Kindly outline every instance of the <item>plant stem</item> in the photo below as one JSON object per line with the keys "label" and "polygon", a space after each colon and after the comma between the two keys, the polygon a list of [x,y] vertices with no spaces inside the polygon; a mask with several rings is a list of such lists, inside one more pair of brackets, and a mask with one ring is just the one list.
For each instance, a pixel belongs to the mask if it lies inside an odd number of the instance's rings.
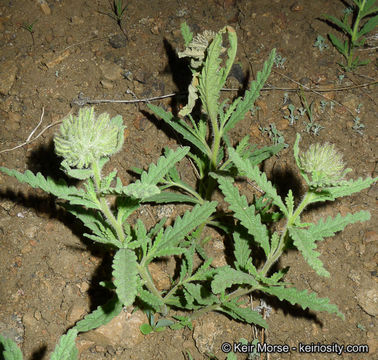
{"label": "plant stem", "polygon": [[[123,244],[125,240],[125,234],[122,225],[117,220],[113,214],[105,198],[98,194],[97,197],[100,203],[101,210],[103,214],[113,228],[116,232],[118,240]],[[91,164],[92,167],[93,175],[96,191],[100,191],[101,181],[101,175],[97,160]]]}
{"label": "plant stem", "polygon": [[355,44],[358,38],[358,36],[359,24],[361,19],[361,15],[364,9],[366,2],[366,0],[362,0],[362,4],[358,6],[358,11],[353,28],[351,36],[351,40],[349,46],[349,54],[347,64],[347,68],[350,70],[352,68],[353,56]]}

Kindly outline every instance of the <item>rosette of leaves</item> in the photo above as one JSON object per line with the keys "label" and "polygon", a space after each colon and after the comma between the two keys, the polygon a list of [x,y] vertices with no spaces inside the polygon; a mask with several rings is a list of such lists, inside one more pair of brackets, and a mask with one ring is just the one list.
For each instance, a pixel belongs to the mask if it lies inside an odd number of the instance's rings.
{"label": "rosette of leaves", "polygon": [[81,108],[77,116],[70,115],[64,119],[60,128],[60,133],[54,137],[55,151],[57,155],[63,157],[66,165],[80,169],[87,168],[102,158],[110,156],[118,152],[122,147],[124,140],[124,136],[123,131],[125,127],[122,122],[122,117],[118,115],[110,119],[109,114],[103,113],[97,116],[94,111],[94,107],[90,108]]}

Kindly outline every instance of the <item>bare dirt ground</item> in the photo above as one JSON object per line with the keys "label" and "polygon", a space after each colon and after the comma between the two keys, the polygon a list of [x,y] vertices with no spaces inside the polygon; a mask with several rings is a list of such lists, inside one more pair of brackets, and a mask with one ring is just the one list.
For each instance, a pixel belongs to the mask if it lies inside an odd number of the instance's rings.
{"label": "bare dirt ground", "polygon": [[[376,88],[372,85],[363,87],[358,85],[377,82],[376,50],[366,47],[360,50],[360,56],[371,60],[370,64],[343,77],[337,62],[342,58],[327,40],[328,48],[321,52],[313,44],[319,34],[326,38],[326,33],[336,31],[319,19],[323,13],[341,16],[345,4],[336,0],[297,1],[177,0],[128,1],[123,27],[128,39],[109,15],[111,9],[109,1],[57,0],[42,1],[22,0],[0,0],[0,165],[23,171],[28,169],[58,178],[59,161],[53,154],[52,137],[59,127],[51,126],[35,141],[11,151],[3,151],[25,142],[44,114],[39,130],[64,118],[70,112],[79,110],[74,100],[81,91],[89,99],[126,99],[145,98],[183,91],[187,85],[182,76],[185,72],[175,54],[184,47],[179,31],[181,22],[186,21],[194,32],[219,29],[226,25],[234,26],[238,35],[238,69],[229,80],[228,87],[241,87],[240,82],[252,80],[273,47],[286,59],[272,73],[267,84],[281,89],[264,91],[257,103],[258,109],[238,125],[233,134],[235,142],[247,133],[260,148],[273,140],[261,129],[275,125],[289,147],[265,163],[264,167],[273,182],[276,175],[289,187],[296,172],[291,154],[296,132],[302,133],[302,149],[315,142],[332,142],[342,152],[353,177],[376,176],[377,130]],[[344,232],[319,244],[321,258],[331,275],[328,279],[318,277],[295,251],[287,252],[279,264],[292,267],[286,279],[298,288],[315,291],[322,297],[328,296],[346,316],[345,322],[334,315],[304,311],[287,303],[266,299],[272,311],[267,319],[269,327],[265,332],[216,313],[208,314],[195,322],[193,332],[188,329],[141,335],[139,325],[147,320],[142,313],[124,313],[123,318],[109,328],[105,334],[81,334],[77,341],[81,359],[189,359],[189,352],[194,359],[226,359],[221,349],[222,342],[257,339],[270,344],[369,344],[369,354],[343,354],[342,359],[377,359],[377,251],[378,239],[376,222],[377,186],[356,195],[309,211],[307,217],[311,222],[323,215],[370,210],[372,218],[368,223],[350,225]],[[28,360],[46,359],[62,334],[86,314],[104,302],[106,297],[97,282],[108,277],[110,270],[106,252],[83,237],[83,229],[56,207],[53,199],[0,173],[0,333],[16,340]],[[144,167],[159,156],[164,146],[176,147],[176,136],[158,120],[152,121],[144,104],[110,104],[95,105],[97,113],[121,114],[127,127],[124,150],[112,158],[110,168],[115,166],[126,179],[131,178],[127,171],[133,166]],[[314,102],[315,121],[323,128],[316,134],[305,132],[307,117],[301,117],[290,127],[287,104],[300,105],[296,81],[314,89],[328,89],[328,92],[305,92],[308,103]],[[173,217],[181,210],[172,206],[147,207],[137,214],[149,227],[163,213]],[[262,354],[258,359],[339,359],[337,354],[304,354],[294,351],[289,354]],[[213,256],[223,256],[220,236],[212,241]],[[156,267],[156,276],[166,280],[169,264]],[[171,98],[159,101],[162,106],[175,106]],[[357,129],[354,116],[359,116],[364,128]],[[241,354],[237,359],[247,359],[249,355]],[[250,299],[256,307],[259,299]]]}

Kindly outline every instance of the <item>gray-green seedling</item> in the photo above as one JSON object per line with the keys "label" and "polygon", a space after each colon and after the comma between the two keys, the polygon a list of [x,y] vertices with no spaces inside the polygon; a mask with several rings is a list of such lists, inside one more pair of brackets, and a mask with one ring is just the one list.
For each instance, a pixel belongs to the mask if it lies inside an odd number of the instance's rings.
{"label": "gray-green seedling", "polygon": [[[77,186],[70,186],[63,180],[54,180],[39,173],[35,174],[28,170],[24,173],[0,166],[0,171],[34,187],[39,188],[57,197],[61,206],[83,223],[88,230],[86,237],[103,245],[112,252],[112,279],[101,284],[112,292],[110,300],[76,323],[73,332],[85,332],[107,323],[121,312],[124,307],[136,305],[149,311],[149,324],[141,329],[148,333],[168,326],[172,329],[193,328],[193,320],[210,311],[219,311],[237,320],[267,328],[267,322],[257,310],[245,306],[245,296],[255,292],[264,293],[314,311],[324,311],[344,317],[335,304],[331,304],[329,298],[320,298],[306,290],[300,291],[283,280],[288,269],[282,269],[276,264],[285,250],[293,246],[299,250],[309,265],[321,276],[330,276],[319,258],[320,254],[315,250],[317,242],[332,236],[349,224],[370,219],[370,214],[366,211],[321,220],[317,223],[303,223],[300,216],[308,205],[337,199],[360,191],[370,186],[376,179],[345,180],[344,164],[341,156],[332,145],[311,145],[308,151],[299,153],[299,134],[294,146],[294,156],[301,175],[307,183],[307,190],[300,202],[295,200],[291,189],[283,199],[258,166],[262,161],[283,148],[282,144],[257,150],[249,144],[249,137],[244,137],[235,148],[226,134],[251,108],[270,73],[275,54],[274,50],[245,94],[231,102],[226,99],[220,102],[220,95],[236,54],[236,33],[229,25],[216,33],[208,32],[194,37],[184,24],[183,33],[187,48],[181,55],[191,57],[192,82],[189,89],[188,104],[181,111],[182,119],[152,104],[148,106],[177,131],[191,145],[165,150],[162,156],[145,170],[139,170],[140,179],[125,185],[115,170],[105,173],[104,166],[112,155],[121,151],[124,139],[124,126],[120,114],[112,118],[106,113],[97,116],[92,108],[80,109],[78,116],[71,115],[63,120],[59,133],[54,137],[55,153],[62,158],[61,166],[67,175],[83,183]],[[144,202],[157,203],[184,202],[192,206],[181,216],[177,216],[173,224],[165,227],[165,218],[147,229],[142,220],[131,221],[130,217]],[[201,243],[205,226],[212,226],[222,230],[230,238],[232,259],[224,266],[216,267]],[[150,272],[149,263],[169,257],[177,259],[177,270],[168,289],[159,290]],[[198,185],[191,186],[183,181],[176,166],[186,155],[193,161],[199,174]],[[234,184],[242,176],[258,186],[264,194],[249,203]],[[219,208],[213,197],[216,187],[220,190],[228,207]],[[192,112],[196,99],[201,100],[202,110],[196,119]],[[280,219],[284,222],[283,230],[275,230],[274,222]],[[223,35],[227,35],[228,49],[223,48]],[[252,249],[260,248],[262,256],[252,254]],[[109,197],[117,198],[113,207],[107,201]],[[159,314],[161,322],[155,322],[155,313]]]}
{"label": "gray-green seedling", "polygon": [[317,49],[322,52],[324,50],[328,48],[328,44],[326,43],[324,38],[320,35],[318,35],[315,42],[314,41],[313,47],[319,48]]}
{"label": "gray-green seedling", "polygon": [[289,120],[289,125],[292,126],[293,126],[298,119],[298,117],[299,116],[295,115],[295,106],[293,104],[289,104],[288,106],[289,114],[284,116],[285,119]]}
{"label": "gray-green seedling", "polygon": [[35,21],[29,24],[24,24],[23,23],[22,28],[28,31],[31,35],[33,43],[33,45],[35,45],[34,32],[35,32],[34,27],[34,26],[37,21],[36,19]]}
{"label": "gray-green seedling", "polygon": [[[364,36],[375,28],[378,24],[378,15],[371,16],[378,12],[378,8],[375,6],[376,0],[353,0],[355,6],[351,8],[353,10],[345,12],[342,20],[341,20],[331,15],[322,15],[339,29],[347,36],[346,40],[341,39],[330,33],[328,35],[332,43],[335,47],[344,57],[347,62],[338,64],[346,71],[350,71],[359,66],[366,65],[370,60],[360,60],[358,56],[355,56],[355,49],[363,45],[365,42]],[[367,20],[362,24],[363,19]]]}

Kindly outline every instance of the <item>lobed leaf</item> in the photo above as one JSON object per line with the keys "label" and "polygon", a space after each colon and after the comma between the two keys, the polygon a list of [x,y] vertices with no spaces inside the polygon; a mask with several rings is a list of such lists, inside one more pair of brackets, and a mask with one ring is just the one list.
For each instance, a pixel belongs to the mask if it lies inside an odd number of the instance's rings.
{"label": "lobed leaf", "polygon": [[121,301],[116,296],[110,300],[105,304],[100,306],[95,310],[91,313],[85,316],[85,318],[76,323],[74,328],[79,332],[86,332],[90,330],[95,329],[110,322],[113,318],[117,316],[121,313],[123,306]]}
{"label": "lobed leaf", "polygon": [[245,268],[250,258],[251,252],[248,241],[245,237],[242,237],[239,233],[235,232],[234,234],[233,232],[234,246],[234,255],[236,260],[235,265],[238,269],[243,270],[245,270]]}
{"label": "lobed leaf", "polygon": [[23,358],[22,353],[20,349],[14,341],[8,338],[6,338],[1,335],[0,336],[0,349],[1,353],[0,354],[2,359],[7,360],[22,360]]}
{"label": "lobed leaf", "polygon": [[119,300],[122,302],[123,306],[127,306],[131,305],[134,301],[137,293],[138,269],[137,257],[132,250],[122,248],[117,251],[114,257],[112,266],[113,268],[114,283]]}
{"label": "lobed leaf", "polygon": [[236,152],[233,148],[229,148],[228,150],[231,159],[234,163],[238,169],[240,173],[247,177],[251,180],[255,181],[260,189],[264,191],[268,197],[272,198],[273,203],[278,206],[283,213],[287,216],[288,215],[288,211],[281,198],[277,193],[271,182],[267,180],[265,173],[262,173],[257,166],[253,166],[250,161],[246,159],[242,159]]}
{"label": "lobed leaf", "polygon": [[265,328],[269,327],[267,323],[260,314],[260,313],[252,309],[247,307],[243,308],[239,307],[236,302],[226,302],[222,304],[222,308],[221,311],[223,311],[227,313],[233,317],[239,320],[244,321],[250,324],[253,324],[258,325],[264,328]]}
{"label": "lobed leaf", "polygon": [[77,329],[73,328],[68,331],[66,335],[63,335],[60,339],[59,344],[56,346],[54,351],[51,356],[50,360],[74,360],[78,359],[78,350],[75,343],[76,338],[78,333]]}
{"label": "lobed leaf", "polygon": [[186,283],[184,286],[187,291],[199,305],[205,305],[203,306],[219,303],[219,299],[214,295],[205,287],[203,285],[190,283]]}
{"label": "lobed leaf", "polygon": [[229,267],[224,267],[219,269],[214,278],[211,284],[212,291],[216,294],[224,292],[226,288],[228,288],[235,284],[248,285],[254,287],[258,287],[258,283],[254,277],[248,274],[241,271],[236,270]]}
{"label": "lobed leaf", "polygon": [[320,253],[313,250],[316,249],[315,239],[311,235],[311,233],[304,229],[293,228],[289,228],[289,233],[293,240],[294,244],[297,248],[302,254],[304,258],[311,267],[316,271],[318,275],[328,277],[330,276],[329,272],[324,268],[323,264],[319,258]]}
{"label": "lobed leaf", "polygon": [[148,291],[140,287],[138,290],[138,294],[137,296],[146,304],[152,308],[157,312],[161,311],[161,309],[164,305],[164,303],[161,298],[160,298]]}
{"label": "lobed leaf", "polygon": [[230,204],[229,208],[234,212],[235,216],[247,230],[249,234],[253,236],[255,241],[263,248],[266,256],[268,256],[270,252],[268,229],[261,222],[261,218],[260,214],[255,214],[255,208],[253,205],[249,206],[246,197],[240,195],[238,190],[228,178],[223,177],[216,175],[215,176],[225,197],[225,200]]}
{"label": "lobed leaf", "polygon": [[161,242],[156,250],[159,250],[164,247],[164,248],[169,246],[172,247],[176,246],[187,235],[198,226],[205,222],[209,217],[215,210],[217,203],[215,202],[207,202],[202,205],[195,205],[191,211],[186,211],[183,217],[177,217],[173,226],[169,226],[165,231]]}
{"label": "lobed leaf", "polygon": [[165,191],[167,192],[160,192],[160,193],[143,199],[142,202],[151,202],[160,204],[163,203],[187,203],[198,204],[199,200],[191,196],[183,194],[170,192]]}
{"label": "lobed leaf", "polygon": [[278,297],[281,301],[285,300],[289,302],[293,305],[297,304],[301,306],[304,310],[308,308],[315,311],[325,311],[329,313],[334,313],[343,319],[344,319],[344,315],[339,311],[337,306],[329,303],[329,298],[318,298],[316,293],[308,293],[307,290],[300,291],[295,288],[275,287],[266,287],[262,290],[267,293]]}
{"label": "lobed leaf", "polygon": [[261,90],[269,76],[273,65],[276,54],[275,48],[270,53],[268,60],[264,62],[262,71],[258,72],[255,80],[251,84],[250,89],[246,91],[243,100],[239,102],[238,106],[229,118],[223,128],[223,133],[226,133],[230,130],[235,126],[237,122],[244,118],[245,115],[252,107],[259,95]]}

